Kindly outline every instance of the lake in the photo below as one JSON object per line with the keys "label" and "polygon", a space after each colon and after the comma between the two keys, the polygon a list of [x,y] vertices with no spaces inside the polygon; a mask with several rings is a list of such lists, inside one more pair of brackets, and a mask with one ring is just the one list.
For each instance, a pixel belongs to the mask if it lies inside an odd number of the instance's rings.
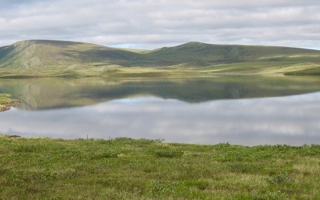
{"label": "lake", "polygon": [[257,76],[216,76],[218,77],[191,79],[113,79],[109,80],[97,78],[75,79],[44,78],[38,79],[0,79],[0,93],[9,93],[22,102],[18,108],[13,108],[9,111],[0,113],[0,134],[14,134],[26,137],[48,137],[69,139],[80,138],[101,138],[106,139],[120,137],[160,139],[170,142],[205,144],[230,143],[250,146],[264,144],[278,144],[299,145],[320,143],[320,77],[287,77],[279,76],[275,77]]}

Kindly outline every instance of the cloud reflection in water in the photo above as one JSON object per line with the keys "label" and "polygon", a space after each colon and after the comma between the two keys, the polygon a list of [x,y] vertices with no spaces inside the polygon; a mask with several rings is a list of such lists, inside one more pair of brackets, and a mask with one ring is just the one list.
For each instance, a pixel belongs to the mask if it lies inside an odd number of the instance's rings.
{"label": "cloud reflection in water", "polygon": [[320,92],[310,94],[284,97],[236,100],[223,100],[192,104],[170,99],[166,100],[154,97],[144,97],[129,99],[114,100],[92,106],[52,110],[34,111],[21,111],[16,109],[0,114],[0,132],[4,134],[16,134],[28,137],[86,138],[88,134],[92,138],[107,138],[124,137],[158,139],[164,139],[168,142],[175,142],[209,144],[226,143],[246,145],[273,144],[285,144],[296,145],[320,143]]}

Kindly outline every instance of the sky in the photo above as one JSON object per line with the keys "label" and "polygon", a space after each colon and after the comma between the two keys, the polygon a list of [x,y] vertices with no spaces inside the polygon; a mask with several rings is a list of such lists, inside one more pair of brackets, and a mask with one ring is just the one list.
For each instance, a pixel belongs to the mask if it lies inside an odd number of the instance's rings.
{"label": "sky", "polygon": [[173,46],[193,41],[215,44],[237,44],[283,46],[320,49],[320,5],[319,0],[220,0],[67,0],[0,0],[0,46],[9,45],[17,41],[33,39],[61,40],[87,42],[108,46],[142,49],[153,49],[165,46]]}

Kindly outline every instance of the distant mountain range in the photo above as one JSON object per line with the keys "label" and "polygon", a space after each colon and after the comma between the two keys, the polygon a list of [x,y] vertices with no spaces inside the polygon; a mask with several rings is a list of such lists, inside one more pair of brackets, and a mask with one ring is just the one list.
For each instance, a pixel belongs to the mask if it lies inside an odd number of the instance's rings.
{"label": "distant mountain range", "polygon": [[[113,48],[87,43],[63,41],[37,40],[29,40],[15,43],[8,46],[0,47],[0,68],[5,69],[32,69],[62,67],[68,67],[72,66],[79,67],[106,67],[110,66],[129,67],[149,67],[154,68],[179,67],[180,69],[186,67],[211,67],[211,72],[235,72],[244,71],[253,72],[264,69],[263,66],[267,68],[277,67],[278,71],[282,67],[292,67],[287,72],[291,73],[299,71],[310,71],[316,75],[320,70],[320,51],[296,48],[282,47],[258,46],[232,45],[220,45],[208,44],[197,42],[191,42],[177,46],[171,47],[165,47],[153,50],[141,50]],[[242,63],[257,63],[251,66],[241,67]],[[298,63],[302,67],[293,69]],[[226,68],[216,66],[220,65],[226,65]]]}

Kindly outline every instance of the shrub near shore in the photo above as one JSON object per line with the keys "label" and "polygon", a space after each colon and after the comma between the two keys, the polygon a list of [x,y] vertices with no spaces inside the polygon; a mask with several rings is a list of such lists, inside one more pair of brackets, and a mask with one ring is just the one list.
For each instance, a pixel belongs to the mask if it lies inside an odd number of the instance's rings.
{"label": "shrub near shore", "polygon": [[12,138],[2,135],[0,139],[0,186],[0,196],[5,199],[163,199],[316,199],[320,198],[320,175],[320,145],[289,146],[285,145],[267,145],[250,147],[226,144],[208,145],[200,145],[165,143],[158,140],[119,138],[106,140],[94,139],[81,139],[71,140],[40,138]]}

